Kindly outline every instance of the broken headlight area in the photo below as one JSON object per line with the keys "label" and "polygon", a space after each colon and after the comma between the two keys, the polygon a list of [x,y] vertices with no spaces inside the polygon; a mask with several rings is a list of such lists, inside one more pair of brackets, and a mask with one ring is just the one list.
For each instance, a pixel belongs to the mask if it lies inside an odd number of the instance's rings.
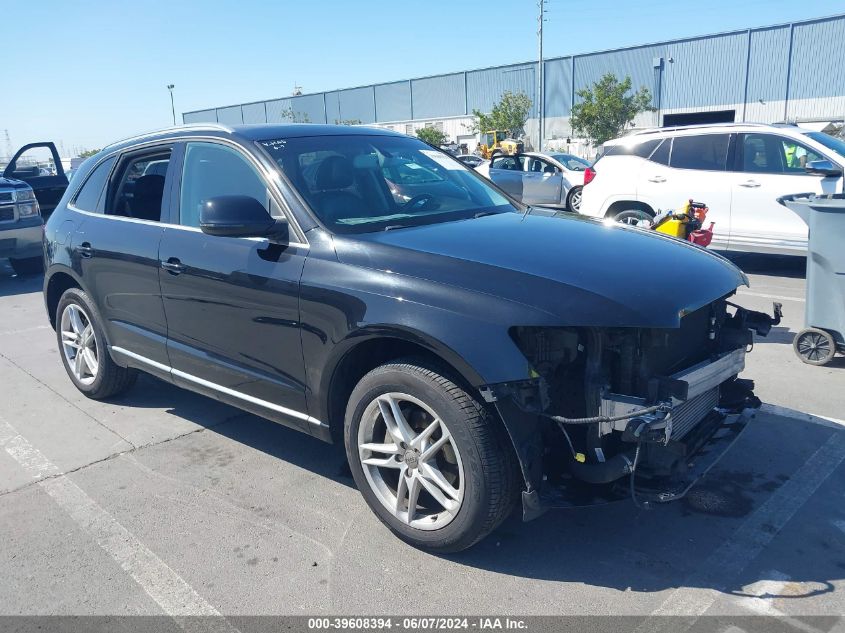
{"label": "broken headlight area", "polygon": [[572,505],[565,499],[567,491],[582,499],[596,495],[596,486],[609,495],[631,494],[635,501],[666,501],[678,498],[720,457],[746,424],[748,410],[759,406],[751,381],[738,379],[755,335],[765,335],[780,319],[780,306],[775,304],[775,317],[745,309],[722,299],[682,316],[678,329],[621,328],[513,327],[511,336],[526,357],[534,389],[509,387],[495,394],[513,399],[522,411],[533,411],[539,416],[542,435],[542,483],[528,493],[541,496],[525,502],[547,506]]}

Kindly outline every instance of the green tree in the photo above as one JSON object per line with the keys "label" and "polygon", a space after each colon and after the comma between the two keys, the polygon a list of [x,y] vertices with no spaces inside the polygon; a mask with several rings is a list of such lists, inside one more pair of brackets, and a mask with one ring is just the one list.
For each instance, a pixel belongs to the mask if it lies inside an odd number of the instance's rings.
{"label": "green tree", "polygon": [[589,139],[593,146],[598,146],[606,141],[620,136],[625,128],[639,113],[654,110],[651,104],[652,98],[649,90],[643,86],[635,93],[630,94],[632,82],[628,75],[621,83],[613,73],[607,73],[590,88],[577,91],[577,96],[582,100],[572,107],[570,122],[574,134]]}
{"label": "green tree", "polygon": [[423,141],[433,146],[438,147],[446,141],[446,135],[441,131],[433,127],[426,127],[416,130],[416,136]]}
{"label": "green tree", "polygon": [[474,121],[471,130],[475,133],[493,130],[509,130],[514,137],[518,136],[523,133],[533,102],[525,93],[514,93],[507,91],[502,94],[500,101],[492,107],[491,113],[487,114],[474,108],[473,113]]}
{"label": "green tree", "polygon": [[78,157],[81,158],[87,158],[96,154],[99,153],[100,149],[91,149],[89,150],[85,150],[79,153]]}

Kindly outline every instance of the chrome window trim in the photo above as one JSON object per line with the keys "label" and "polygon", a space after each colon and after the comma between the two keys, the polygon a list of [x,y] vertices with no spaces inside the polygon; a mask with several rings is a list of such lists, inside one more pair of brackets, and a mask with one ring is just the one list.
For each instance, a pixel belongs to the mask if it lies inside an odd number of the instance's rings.
{"label": "chrome window trim", "polygon": [[316,425],[328,429],[327,425],[305,413],[275,404],[206,380],[122,348],[115,346],[109,346],[109,350],[123,355],[154,368],[194,383],[251,403]]}
{"label": "chrome window trim", "polygon": [[[196,135],[198,136],[182,136],[163,138],[159,138],[111,152],[101,158],[91,169],[85,179],[86,182],[91,174],[103,162],[112,156],[160,144],[196,141],[201,142],[215,142],[230,145],[254,165],[265,182],[272,198],[277,204],[297,237],[297,241],[288,242],[290,246],[306,247],[310,246],[304,231],[300,226],[277,184],[278,173],[269,169],[251,154],[244,151],[243,145],[233,140],[216,136]],[[100,217],[139,222],[187,230],[200,230],[195,227],[187,227],[180,224],[173,224],[81,210],[70,202],[66,205],[74,211]],[[83,185],[79,185],[70,200],[75,200]],[[240,239],[261,240],[265,238],[238,238]]]}

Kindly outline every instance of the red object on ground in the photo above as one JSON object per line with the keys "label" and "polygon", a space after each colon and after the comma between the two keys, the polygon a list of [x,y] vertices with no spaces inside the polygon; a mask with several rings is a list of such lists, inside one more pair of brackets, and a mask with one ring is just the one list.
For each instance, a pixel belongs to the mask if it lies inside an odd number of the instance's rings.
{"label": "red object on ground", "polygon": [[713,237],[713,228],[716,222],[711,222],[709,229],[701,229],[693,231],[688,235],[688,240],[693,243],[705,247],[709,246]]}

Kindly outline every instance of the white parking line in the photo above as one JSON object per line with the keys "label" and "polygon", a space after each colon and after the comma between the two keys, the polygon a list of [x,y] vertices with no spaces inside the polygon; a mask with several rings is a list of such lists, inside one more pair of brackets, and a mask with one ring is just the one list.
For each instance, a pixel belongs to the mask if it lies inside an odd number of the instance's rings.
{"label": "white parking line", "polygon": [[805,298],[801,297],[794,297],[764,293],[760,293],[749,291],[737,290],[737,296],[746,296],[771,299],[778,301],[784,301],[805,302]]}
{"label": "white parking line", "polygon": [[840,429],[845,426],[845,420],[826,416],[822,416],[798,411],[790,408],[772,404],[764,403],[759,410],[760,412],[802,421],[830,428]]}
{"label": "white parking line", "polygon": [[[703,615],[723,593],[725,588],[758,556],[795,514],[845,459],[845,433],[837,432],[818,448],[794,474],[754,512],[749,516],[730,538],[718,548],[683,582],[683,586],[672,593],[636,630],[641,631],[668,631],[679,633],[693,627],[696,617]],[[681,621],[676,618],[658,617],[667,616],[695,616]]]}
{"label": "white parking line", "polygon": [[35,326],[28,328],[17,329],[15,330],[0,331],[0,336],[6,335],[10,335],[21,334],[36,331],[48,329],[53,329],[49,326],[45,325],[41,325],[39,326]]}
{"label": "white parking line", "polygon": [[[237,631],[215,608],[201,597],[188,583],[89,496],[42,453],[5,420],[0,417],[0,446],[26,470],[51,497],[79,526],[93,537],[99,546],[117,562],[154,601],[186,631],[218,631],[230,633]],[[201,618],[197,616],[214,616]]]}

